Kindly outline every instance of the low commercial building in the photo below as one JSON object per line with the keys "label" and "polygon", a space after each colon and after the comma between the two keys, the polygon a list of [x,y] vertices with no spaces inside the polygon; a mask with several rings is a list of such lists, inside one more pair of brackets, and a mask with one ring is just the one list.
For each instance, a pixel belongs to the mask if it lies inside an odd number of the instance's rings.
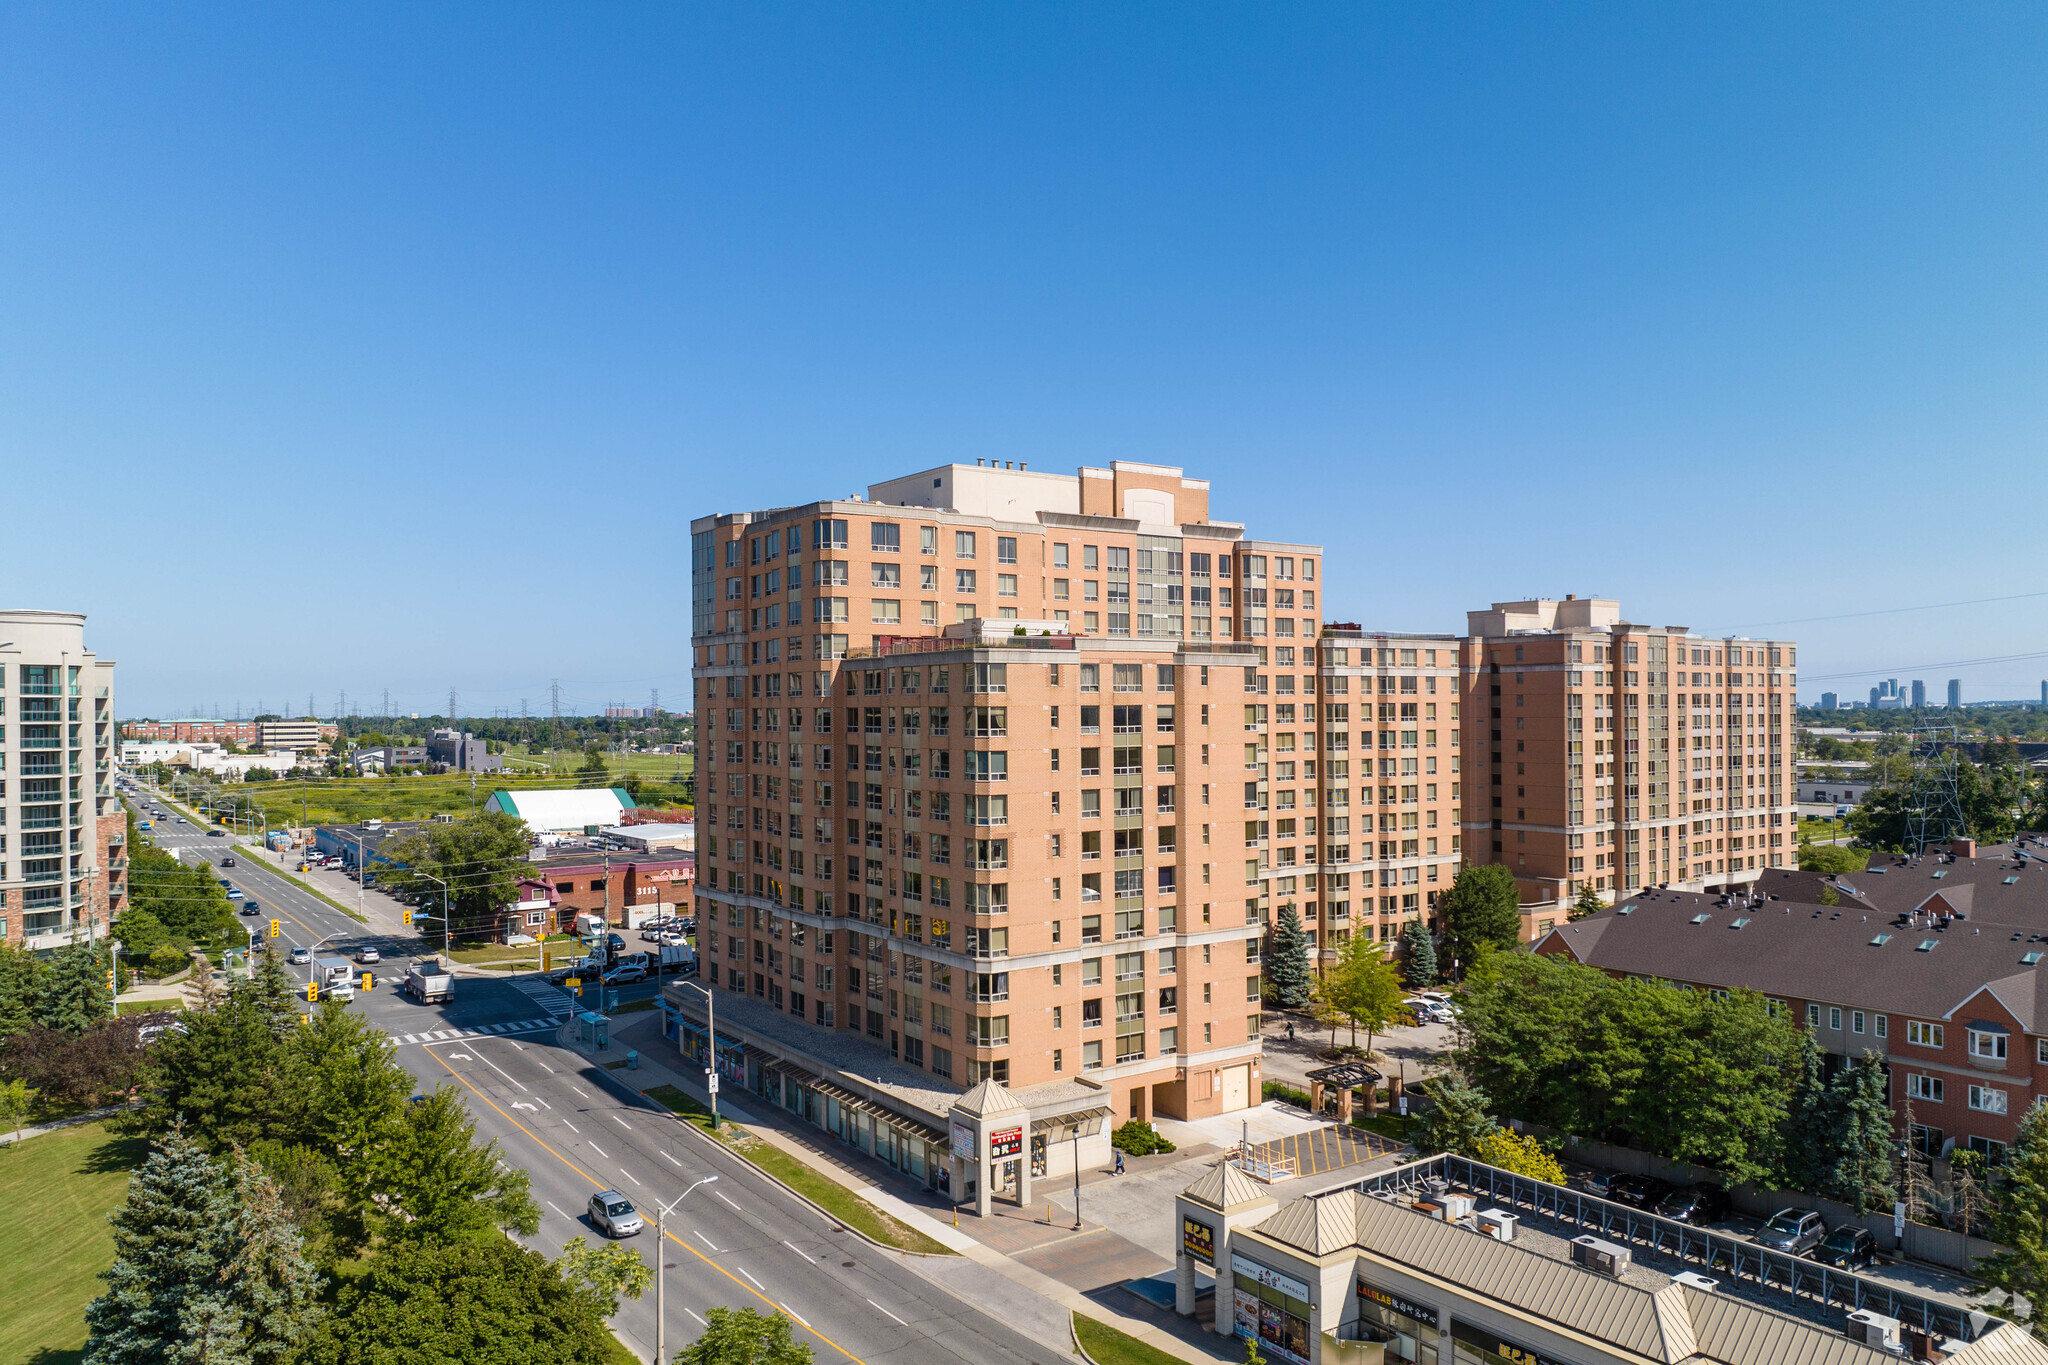
{"label": "low commercial building", "polygon": [[[1960,1145],[2000,1162],[2026,1113],[2048,1084],[2048,866],[2026,849],[2000,845],[1982,850],[1962,840],[1954,852],[1911,859],[1877,854],[1863,873],[1833,878],[1787,869],[1769,871],[1751,896],[1720,898],[1670,891],[1642,893],[1585,920],[1556,927],[1535,948],[1608,972],[1711,991],[1752,989],[1779,1003],[1808,1025],[1838,1066],[1875,1051],[1888,1065],[1890,1092],[1901,1133],[1931,1155],[1944,1157]],[[1909,1099],[1915,1116],[1908,1134],[1903,1111]],[[1836,903],[1821,903],[1825,886]]]}
{"label": "low commercial building", "polygon": [[1177,1309],[1187,1317],[1202,1311],[1202,1269],[1215,1276],[1205,1318],[1217,1333],[1257,1339],[1263,1354],[1289,1365],[1878,1365],[1911,1350],[1946,1349],[1949,1365],[2048,1365],[2048,1347],[2013,1325],[1943,1300],[1922,1299],[1877,1282],[1465,1159],[1439,1156],[1383,1172],[1350,1186],[1285,1202],[1231,1164],[1216,1165],[1178,1197]]}
{"label": "low commercial building", "polygon": [[351,871],[367,866],[374,871],[379,865],[398,866],[385,852],[395,842],[425,827],[426,821],[392,822],[369,820],[354,824],[319,825],[314,829],[313,850],[323,857],[340,857]]}
{"label": "low commercial building", "polygon": [[484,808],[510,814],[524,821],[531,831],[542,836],[578,835],[625,823],[624,814],[638,807],[624,787],[607,788],[554,788],[493,791]]}
{"label": "low commercial building", "polygon": [[383,773],[407,768],[422,769],[428,765],[428,754],[425,745],[387,745],[359,748],[351,752],[350,763],[358,773]]}
{"label": "low commercial building", "polygon": [[685,850],[694,852],[696,845],[696,826],[692,823],[647,822],[605,828],[600,832],[602,837],[622,847],[644,851],[659,850]]}
{"label": "low commercial building", "polygon": [[496,772],[503,768],[502,760],[488,753],[488,742],[469,733],[448,728],[434,730],[425,746],[427,762],[457,772]]}
{"label": "low commercial building", "polygon": [[256,743],[266,748],[293,749],[310,749],[337,736],[339,727],[330,723],[323,723],[310,718],[256,722]]}
{"label": "low commercial building", "polygon": [[250,744],[258,741],[258,723],[254,721],[209,719],[205,718],[182,718],[182,719],[130,721],[122,723],[121,732],[124,738],[143,740],[163,740],[183,743]]}

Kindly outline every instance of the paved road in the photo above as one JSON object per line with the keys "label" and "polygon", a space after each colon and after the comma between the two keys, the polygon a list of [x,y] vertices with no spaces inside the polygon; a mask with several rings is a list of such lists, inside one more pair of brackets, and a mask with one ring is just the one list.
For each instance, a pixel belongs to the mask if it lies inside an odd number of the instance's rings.
{"label": "paved road", "polygon": [[[593,1064],[555,1043],[553,1027],[576,1008],[572,997],[529,974],[505,980],[464,975],[446,1004],[422,1006],[396,990],[410,957],[430,949],[397,925],[364,925],[277,875],[253,854],[174,819],[156,822],[157,843],[190,862],[236,856],[238,867],[221,872],[265,908],[248,923],[265,925],[277,913],[284,945],[378,946],[377,986],[351,1003],[398,1042],[397,1057],[425,1087],[460,1084],[482,1135],[498,1140],[508,1160],[528,1171],[545,1220],[528,1245],[551,1257],[572,1237],[599,1238],[582,1214],[592,1193],[607,1186],[622,1191],[648,1216],[649,1228],[630,1242],[649,1260],[655,1254],[652,1212],[709,1174],[719,1179],[692,1192],[670,1218],[666,1248],[669,1353],[695,1337],[707,1308],[723,1305],[787,1310],[823,1365],[851,1361],[858,1365],[1071,1365],[1063,1342],[1052,1348],[1024,1337],[919,1276],[906,1258],[878,1250],[801,1202],[742,1160],[603,1078]],[[625,1303],[613,1325],[644,1360],[654,1356],[652,1291],[642,1301]],[[651,985],[622,991],[629,998],[651,992]]]}

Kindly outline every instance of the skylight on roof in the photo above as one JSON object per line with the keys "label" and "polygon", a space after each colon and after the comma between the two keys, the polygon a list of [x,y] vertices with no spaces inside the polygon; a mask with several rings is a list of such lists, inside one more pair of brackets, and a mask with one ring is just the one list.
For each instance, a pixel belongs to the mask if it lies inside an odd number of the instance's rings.
{"label": "skylight on roof", "polygon": [[2021,960],[2023,965],[2032,966],[2038,964],[2042,959],[2044,955],[2041,951],[2029,951],[2023,955]]}
{"label": "skylight on roof", "polygon": [[1692,917],[1690,922],[1695,925],[1703,924],[1711,918],[1711,914],[1703,912]]}
{"label": "skylight on roof", "polygon": [[1916,951],[1925,952],[1931,952],[1938,942],[1938,939],[1927,939],[1920,942]]}
{"label": "skylight on roof", "polygon": [[1932,879],[1939,879],[1944,878],[1947,874],[1947,869],[1938,869],[1931,873]]}
{"label": "skylight on roof", "polygon": [[2017,883],[2021,878],[2017,875],[2008,875],[2003,880],[2003,884],[2010,885]]}
{"label": "skylight on roof", "polygon": [[1750,921],[1750,917],[1738,917],[1731,922],[1731,928],[1739,930],[1745,927]]}
{"label": "skylight on roof", "polygon": [[1630,915],[1636,907],[1632,903],[1622,906],[1616,911],[1617,915]]}
{"label": "skylight on roof", "polygon": [[1892,935],[1884,933],[1879,933],[1870,940],[1870,946],[1883,946],[1891,940]]}

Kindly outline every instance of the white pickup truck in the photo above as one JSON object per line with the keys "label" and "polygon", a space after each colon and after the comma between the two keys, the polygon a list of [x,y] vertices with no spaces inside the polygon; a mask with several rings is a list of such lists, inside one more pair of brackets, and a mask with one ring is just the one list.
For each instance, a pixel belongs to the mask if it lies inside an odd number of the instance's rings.
{"label": "white pickup truck", "polygon": [[446,1002],[452,995],[452,975],[438,957],[419,959],[408,967],[402,990],[423,1004]]}

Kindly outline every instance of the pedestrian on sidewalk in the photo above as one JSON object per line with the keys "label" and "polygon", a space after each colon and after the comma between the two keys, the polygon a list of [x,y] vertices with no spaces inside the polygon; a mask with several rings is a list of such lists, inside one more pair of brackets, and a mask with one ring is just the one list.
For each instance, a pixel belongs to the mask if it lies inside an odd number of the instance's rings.
{"label": "pedestrian on sidewalk", "polygon": [[1290,1042],[1295,1041],[1295,1026],[1294,1022],[1290,1020],[1287,1024],[1287,1037]]}
{"label": "pedestrian on sidewalk", "polygon": [[1120,1149],[1116,1149],[1114,1156],[1114,1174],[1121,1177],[1125,1172],[1125,1153]]}

